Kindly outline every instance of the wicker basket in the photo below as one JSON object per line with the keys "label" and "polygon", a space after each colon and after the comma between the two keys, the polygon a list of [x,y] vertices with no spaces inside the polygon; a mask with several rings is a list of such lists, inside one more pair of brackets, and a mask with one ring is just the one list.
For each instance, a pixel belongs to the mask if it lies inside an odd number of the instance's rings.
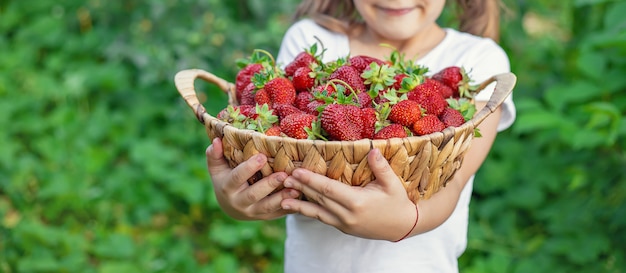
{"label": "wicker basket", "polygon": [[474,129],[501,104],[512,91],[517,77],[511,73],[497,74],[479,85],[479,91],[491,83],[496,82],[495,90],[485,108],[481,109],[473,118],[460,127],[449,127],[443,131],[421,136],[383,140],[333,141],[295,139],[287,137],[269,136],[255,131],[238,129],[208,114],[198,99],[193,82],[198,78],[216,85],[229,94],[229,104],[236,105],[235,89],[233,84],[206,71],[196,69],[179,71],[175,77],[175,84],[179,92],[194,112],[199,121],[203,123],[210,139],[218,137],[223,139],[224,155],[232,168],[257,153],[264,153],[269,161],[250,181],[252,183],[274,172],[283,171],[289,173],[296,168],[304,168],[351,185],[359,185],[363,186],[373,179],[373,175],[368,166],[367,155],[372,148],[379,148],[403,183],[411,200],[416,203],[419,199],[427,199],[444,187],[460,166],[464,156],[470,145],[474,135]]}

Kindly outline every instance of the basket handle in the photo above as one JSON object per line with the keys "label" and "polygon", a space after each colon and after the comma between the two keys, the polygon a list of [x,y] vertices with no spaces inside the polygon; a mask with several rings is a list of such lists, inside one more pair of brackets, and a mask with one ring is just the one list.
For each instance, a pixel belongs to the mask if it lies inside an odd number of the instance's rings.
{"label": "basket handle", "polygon": [[517,77],[512,73],[503,73],[501,74],[495,75],[481,83],[478,89],[481,90],[487,87],[487,86],[495,81],[496,83],[495,89],[485,107],[480,110],[470,121],[477,127],[487,116],[496,111],[496,110],[505,100],[512,92],[514,87],[516,83]]}
{"label": "basket handle", "polygon": [[235,85],[209,72],[199,69],[189,69],[180,71],[175,76],[175,84],[178,91],[188,105],[194,112],[196,116],[201,123],[204,123],[204,118],[203,116],[206,112],[206,110],[199,100],[197,96],[194,84],[195,79],[199,78],[216,85],[228,95],[229,99],[229,104],[234,105],[236,104]]}

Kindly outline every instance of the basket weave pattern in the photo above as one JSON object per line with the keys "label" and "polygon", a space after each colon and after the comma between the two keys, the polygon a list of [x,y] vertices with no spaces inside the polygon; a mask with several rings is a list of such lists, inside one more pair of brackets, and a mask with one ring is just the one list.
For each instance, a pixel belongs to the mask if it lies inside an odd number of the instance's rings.
{"label": "basket weave pattern", "polygon": [[375,179],[368,165],[367,155],[372,148],[378,148],[403,183],[410,199],[415,202],[421,199],[427,199],[445,186],[460,166],[474,136],[474,130],[487,116],[495,111],[512,91],[516,78],[514,74],[508,73],[493,76],[480,85],[479,90],[483,89],[491,83],[496,81],[496,88],[486,107],[482,109],[470,120],[458,128],[448,127],[444,131],[422,136],[416,136],[379,140],[364,139],[355,141],[332,141],[297,139],[287,137],[269,136],[255,131],[238,129],[208,114],[197,98],[193,82],[198,78],[214,84],[229,94],[229,104],[237,105],[233,84],[210,73],[199,69],[181,70],[175,77],[175,83],[179,92],[194,112],[199,121],[204,124],[209,139],[221,137],[224,148],[224,155],[232,168],[258,153],[264,153],[269,161],[256,176],[249,179],[252,183],[272,173],[282,171],[289,173],[296,168],[304,168],[354,186],[363,186]]}

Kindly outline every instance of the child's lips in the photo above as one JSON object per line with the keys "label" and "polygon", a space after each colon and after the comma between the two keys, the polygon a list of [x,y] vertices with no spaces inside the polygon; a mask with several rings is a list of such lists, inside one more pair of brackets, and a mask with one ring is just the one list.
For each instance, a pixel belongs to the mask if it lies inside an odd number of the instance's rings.
{"label": "child's lips", "polygon": [[388,15],[393,16],[401,16],[410,13],[415,8],[389,8],[379,7],[379,9]]}

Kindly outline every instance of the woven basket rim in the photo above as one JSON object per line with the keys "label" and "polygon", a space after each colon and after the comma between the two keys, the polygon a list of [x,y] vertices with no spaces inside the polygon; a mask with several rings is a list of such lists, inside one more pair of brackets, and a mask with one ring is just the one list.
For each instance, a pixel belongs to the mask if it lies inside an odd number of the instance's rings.
{"label": "woven basket rim", "polygon": [[[245,134],[253,134],[253,136],[271,139],[277,138],[289,138],[284,136],[269,136],[254,130],[236,128],[229,123],[218,119],[208,113],[203,105],[198,100],[194,86],[194,79],[200,78],[206,81],[213,83],[228,94],[228,105],[237,105],[234,84],[227,81],[209,72],[199,69],[189,69],[180,71],[175,75],[175,83],[178,90],[181,95],[194,112],[198,120],[203,124],[208,121],[213,123],[217,126],[223,128],[229,126],[234,128]],[[516,74],[509,72],[495,75],[485,80],[478,85],[477,91],[481,91],[492,83],[497,83],[494,92],[483,109],[478,109],[474,117],[458,127],[448,127],[439,132],[434,132],[428,135],[410,136],[403,138],[415,140],[419,139],[424,140],[438,138],[444,138],[453,136],[456,131],[465,130],[469,127],[476,128],[486,117],[497,109],[511,93],[516,81]],[[384,139],[364,139],[374,143],[382,143],[388,140]],[[327,143],[344,143],[347,141],[335,140],[320,140]],[[318,141],[307,139],[294,139],[301,142]]]}

